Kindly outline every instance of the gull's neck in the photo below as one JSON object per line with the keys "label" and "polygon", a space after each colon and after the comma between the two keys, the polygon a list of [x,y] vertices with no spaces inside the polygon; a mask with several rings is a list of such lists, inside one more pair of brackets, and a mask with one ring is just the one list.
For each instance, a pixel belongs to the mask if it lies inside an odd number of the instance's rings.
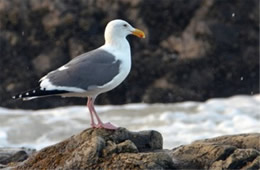
{"label": "gull's neck", "polygon": [[130,51],[130,46],[128,40],[124,37],[106,37],[105,40],[105,46],[111,46],[109,47],[114,48],[118,50],[127,50],[129,49]]}
{"label": "gull's neck", "polygon": [[127,61],[127,63],[131,63],[131,55],[130,46],[128,40],[124,37],[123,39],[122,37],[120,38],[113,37],[113,39],[105,39],[105,44],[102,46],[100,48],[109,52],[115,56],[117,57],[115,58],[122,60]]}

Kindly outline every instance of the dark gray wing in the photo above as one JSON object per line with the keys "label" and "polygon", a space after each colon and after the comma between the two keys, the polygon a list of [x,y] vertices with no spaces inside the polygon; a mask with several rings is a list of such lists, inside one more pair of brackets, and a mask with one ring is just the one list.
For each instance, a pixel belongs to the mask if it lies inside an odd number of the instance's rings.
{"label": "dark gray wing", "polygon": [[110,81],[119,73],[120,61],[115,59],[115,56],[110,53],[100,49],[97,49],[81,55],[75,58],[65,65],[64,65],[68,69],[60,70],[56,70],[48,74],[46,78],[48,78],[53,85],[60,86],[75,87],[87,90],[91,86],[102,86]]}

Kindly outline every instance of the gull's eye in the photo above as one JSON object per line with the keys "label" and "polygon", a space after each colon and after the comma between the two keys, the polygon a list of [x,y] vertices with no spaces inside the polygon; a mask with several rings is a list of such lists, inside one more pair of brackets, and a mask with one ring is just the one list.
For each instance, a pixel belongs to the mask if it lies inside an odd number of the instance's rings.
{"label": "gull's eye", "polygon": [[124,27],[127,27],[127,24],[123,24]]}

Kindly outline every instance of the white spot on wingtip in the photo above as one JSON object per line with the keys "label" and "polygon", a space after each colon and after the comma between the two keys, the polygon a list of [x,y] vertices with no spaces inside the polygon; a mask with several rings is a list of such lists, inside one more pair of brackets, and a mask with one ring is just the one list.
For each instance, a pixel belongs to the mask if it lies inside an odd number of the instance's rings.
{"label": "white spot on wingtip", "polygon": [[20,93],[19,98],[22,98],[22,94],[21,95]]}
{"label": "white spot on wingtip", "polygon": [[34,93],[37,91],[35,90],[31,91]]}
{"label": "white spot on wingtip", "polygon": [[29,94],[27,91],[26,95],[28,96]]}
{"label": "white spot on wingtip", "polygon": [[17,98],[15,97],[17,96],[12,96],[13,99]]}
{"label": "white spot on wingtip", "polygon": [[65,70],[69,68],[65,66],[61,66],[61,67],[57,69],[60,71]]}

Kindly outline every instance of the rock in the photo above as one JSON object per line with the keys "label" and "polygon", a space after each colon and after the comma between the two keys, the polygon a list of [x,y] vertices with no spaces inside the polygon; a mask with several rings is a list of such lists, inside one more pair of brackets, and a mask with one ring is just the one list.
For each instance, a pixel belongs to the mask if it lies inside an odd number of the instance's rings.
{"label": "rock", "polygon": [[[34,69],[38,72],[36,72],[39,76],[47,73],[52,70],[50,69],[57,66],[57,68],[64,64],[61,63],[66,63],[69,59],[65,60],[67,59],[61,56],[65,55],[63,54],[61,49],[60,48],[56,48],[46,54],[45,52],[42,53],[38,56],[32,60],[32,62]],[[61,60],[62,59],[64,60]]]}
{"label": "rock", "polygon": [[198,142],[215,143],[223,145],[229,145],[233,146],[237,148],[245,149],[250,148],[255,149],[259,151],[260,151],[260,138],[259,133],[249,133],[251,134],[246,134],[232,135],[224,136],[208,139],[207,139],[200,141],[196,141],[198,144]]}
{"label": "rock", "polygon": [[259,169],[260,167],[260,153],[253,149],[236,149],[235,151],[224,160],[220,160],[216,161],[212,164],[211,163],[210,169]]}
{"label": "rock", "polygon": [[[190,21],[189,23],[183,31],[180,37],[173,35],[169,36],[166,40],[162,41],[161,46],[173,52],[177,52],[182,59],[189,58],[196,58],[199,56],[204,56],[208,53],[210,46],[209,41],[204,41],[204,40],[206,36],[210,36],[210,31],[207,24],[205,22],[205,18],[208,16],[205,14],[209,13],[209,11],[214,1],[212,0],[207,0],[209,1],[204,1],[200,7],[200,9],[197,9],[193,17]],[[195,35],[203,35],[203,37],[197,36]]]}
{"label": "rock", "polygon": [[36,151],[35,149],[27,148],[21,147],[23,148],[12,148],[6,147],[4,148],[0,148],[0,169],[1,167],[5,167],[10,163],[14,163],[21,162],[25,160]]}
{"label": "rock", "polygon": [[[187,145],[180,146],[171,150],[166,150],[162,148],[162,138],[161,134],[155,131],[151,131],[131,132],[124,128],[120,128],[114,131],[102,129],[87,129],[82,132],[54,145],[44,148],[30,156],[28,159],[20,163],[16,163],[22,159],[8,159],[12,161],[5,162],[1,161],[0,164],[6,164],[0,166],[16,169],[102,169],[260,169],[260,150],[259,145],[260,137],[260,133],[243,134],[223,136],[210,139],[199,140]],[[13,155],[24,155],[21,153]],[[26,158],[22,156],[24,160]]]}
{"label": "rock", "polygon": [[219,137],[215,138],[196,141],[188,145],[183,146],[173,149],[170,154],[178,168],[191,169],[234,169],[260,169],[260,148],[259,144],[260,138],[260,133],[253,133],[251,134],[244,134],[224,136]]}
{"label": "rock", "polygon": [[82,44],[82,42],[78,42],[80,41],[72,38],[70,39],[69,40],[69,45],[70,57],[74,58],[75,57],[83,53],[84,53],[84,48]]}
{"label": "rock", "polygon": [[155,131],[131,132],[123,128],[120,128],[115,131],[100,129],[88,129],[61,142],[52,146],[47,147],[41,150],[20,165],[15,167],[15,169],[173,169],[174,167],[170,156],[162,150],[162,138],[161,134]]}

